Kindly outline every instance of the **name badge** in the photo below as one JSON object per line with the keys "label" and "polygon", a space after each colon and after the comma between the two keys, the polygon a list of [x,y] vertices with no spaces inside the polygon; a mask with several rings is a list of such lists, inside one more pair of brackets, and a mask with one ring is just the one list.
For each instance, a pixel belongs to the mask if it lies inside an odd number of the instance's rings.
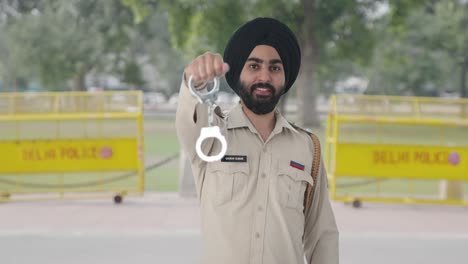
{"label": "name badge", "polygon": [[247,156],[245,155],[226,155],[220,160],[223,162],[247,162]]}

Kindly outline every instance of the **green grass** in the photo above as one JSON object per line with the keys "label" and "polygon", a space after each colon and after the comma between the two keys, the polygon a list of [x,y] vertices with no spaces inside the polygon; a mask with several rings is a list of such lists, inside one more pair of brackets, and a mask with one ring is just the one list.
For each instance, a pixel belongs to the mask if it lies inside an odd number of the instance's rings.
{"label": "green grass", "polygon": [[154,170],[147,172],[145,178],[146,180],[145,189],[149,191],[174,192],[178,190],[178,166],[170,164]]}
{"label": "green grass", "polygon": [[[171,156],[180,152],[180,146],[175,132],[174,119],[147,118],[145,120],[145,156],[151,165],[152,164],[167,157]],[[167,163],[155,169],[146,172],[145,177],[145,190],[152,191],[177,191],[178,187],[178,182],[179,160],[177,159]]]}

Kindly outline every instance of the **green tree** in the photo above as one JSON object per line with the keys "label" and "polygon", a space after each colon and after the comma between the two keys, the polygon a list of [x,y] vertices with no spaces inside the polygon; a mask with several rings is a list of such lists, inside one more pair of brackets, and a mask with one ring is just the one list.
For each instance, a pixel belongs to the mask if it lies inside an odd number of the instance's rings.
{"label": "green tree", "polygon": [[137,50],[144,54],[146,59],[146,63],[153,65],[155,70],[148,75],[153,77],[152,85],[151,89],[157,90],[162,92],[169,96],[178,91],[181,79],[181,74],[187,62],[179,51],[173,47],[171,40],[171,36],[168,31],[168,17],[166,11],[159,6],[152,2],[140,2],[145,5],[138,9],[146,8],[152,10],[139,22],[139,26],[144,25],[144,33],[145,37],[135,41],[139,43]]}
{"label": "green tree", "polygon": [[133,90],[135,90],[140,87],[144,85],[145,83],[141,69],[137,63],[135,62],[129,62],[127,63],[126,63],[123,70],[122,77],[123,82],[127,83],[131,85]]}
{"label": "green tree", "polygon": [[406,13],[406,19],[392,24],[388,18],[379,27],[381,40],[377,46],[378,53],[376,53],[369,71],[370,82],[370,92],[378,94],[395,94],[434,95],[444,90],[456,90],[460,86],[460,93],[464,95],[465,76],[468,57],[468,26],[468,18],[467,5],[460,1],[450,0],[432,1],[419,8],[413,9]]}
{"label": "green tree", "polygon": [[79,0],[75,1],[55,0],[42,0],[30,11],[22,13],[18,11],[19,15],[11,19],[8,26],[9,45],[12,56],[22,70],[31,75],[37,75],[43,84],[54,89],[64,89],[68,80],[73,79],[73,90],[85,90],[84,77],[92,70],[116,72],[125,68],[125,64],[134,62],[136,58],[130,57],[131,36],[135,29],[133,16],[130,10],[117,0],[107,1],[93,1]]}

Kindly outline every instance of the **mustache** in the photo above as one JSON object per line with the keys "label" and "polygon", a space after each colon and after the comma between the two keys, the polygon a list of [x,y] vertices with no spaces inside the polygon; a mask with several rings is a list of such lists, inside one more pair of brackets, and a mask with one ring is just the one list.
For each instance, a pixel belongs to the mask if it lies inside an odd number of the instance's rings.
{"label": "mustache", "polygon": [[255,89],[260,88],[265,88],[269,90],[274,94],[275,90],[273,86],[271,84],[267,83],[255,83],[257,84],[253,84],[250,89],[252,93]]}

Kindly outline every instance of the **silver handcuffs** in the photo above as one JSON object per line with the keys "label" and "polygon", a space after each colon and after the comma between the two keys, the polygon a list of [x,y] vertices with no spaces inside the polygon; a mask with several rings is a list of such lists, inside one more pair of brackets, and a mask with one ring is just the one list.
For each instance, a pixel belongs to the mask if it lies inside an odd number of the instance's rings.
{"label": "silver handcuffs", "polygon": [[[213,88],[206,93],[202,93],[194,88],[192,83],[193,81],[193,76],[190,76],[188,82],[188,87],[191,93],[197,98],[200,103],[208,105],[208,127],[203,127],[201,130],[200,135],[196,142],[196,151],[198,156],[203,160],[207,162],[211,162],[221,160],[224,156],[227,150],[227,143],[225,137],[221,133],[219,126],[213,126],[214,111],[216,107],[215,103],[219,90],[219,82],[218,78],[213,78]],[[221,142],[221,151],[216,155],[212,156],[208,156],[203,153],[201,147],[203,141],[209,138],[215,138]]]}

